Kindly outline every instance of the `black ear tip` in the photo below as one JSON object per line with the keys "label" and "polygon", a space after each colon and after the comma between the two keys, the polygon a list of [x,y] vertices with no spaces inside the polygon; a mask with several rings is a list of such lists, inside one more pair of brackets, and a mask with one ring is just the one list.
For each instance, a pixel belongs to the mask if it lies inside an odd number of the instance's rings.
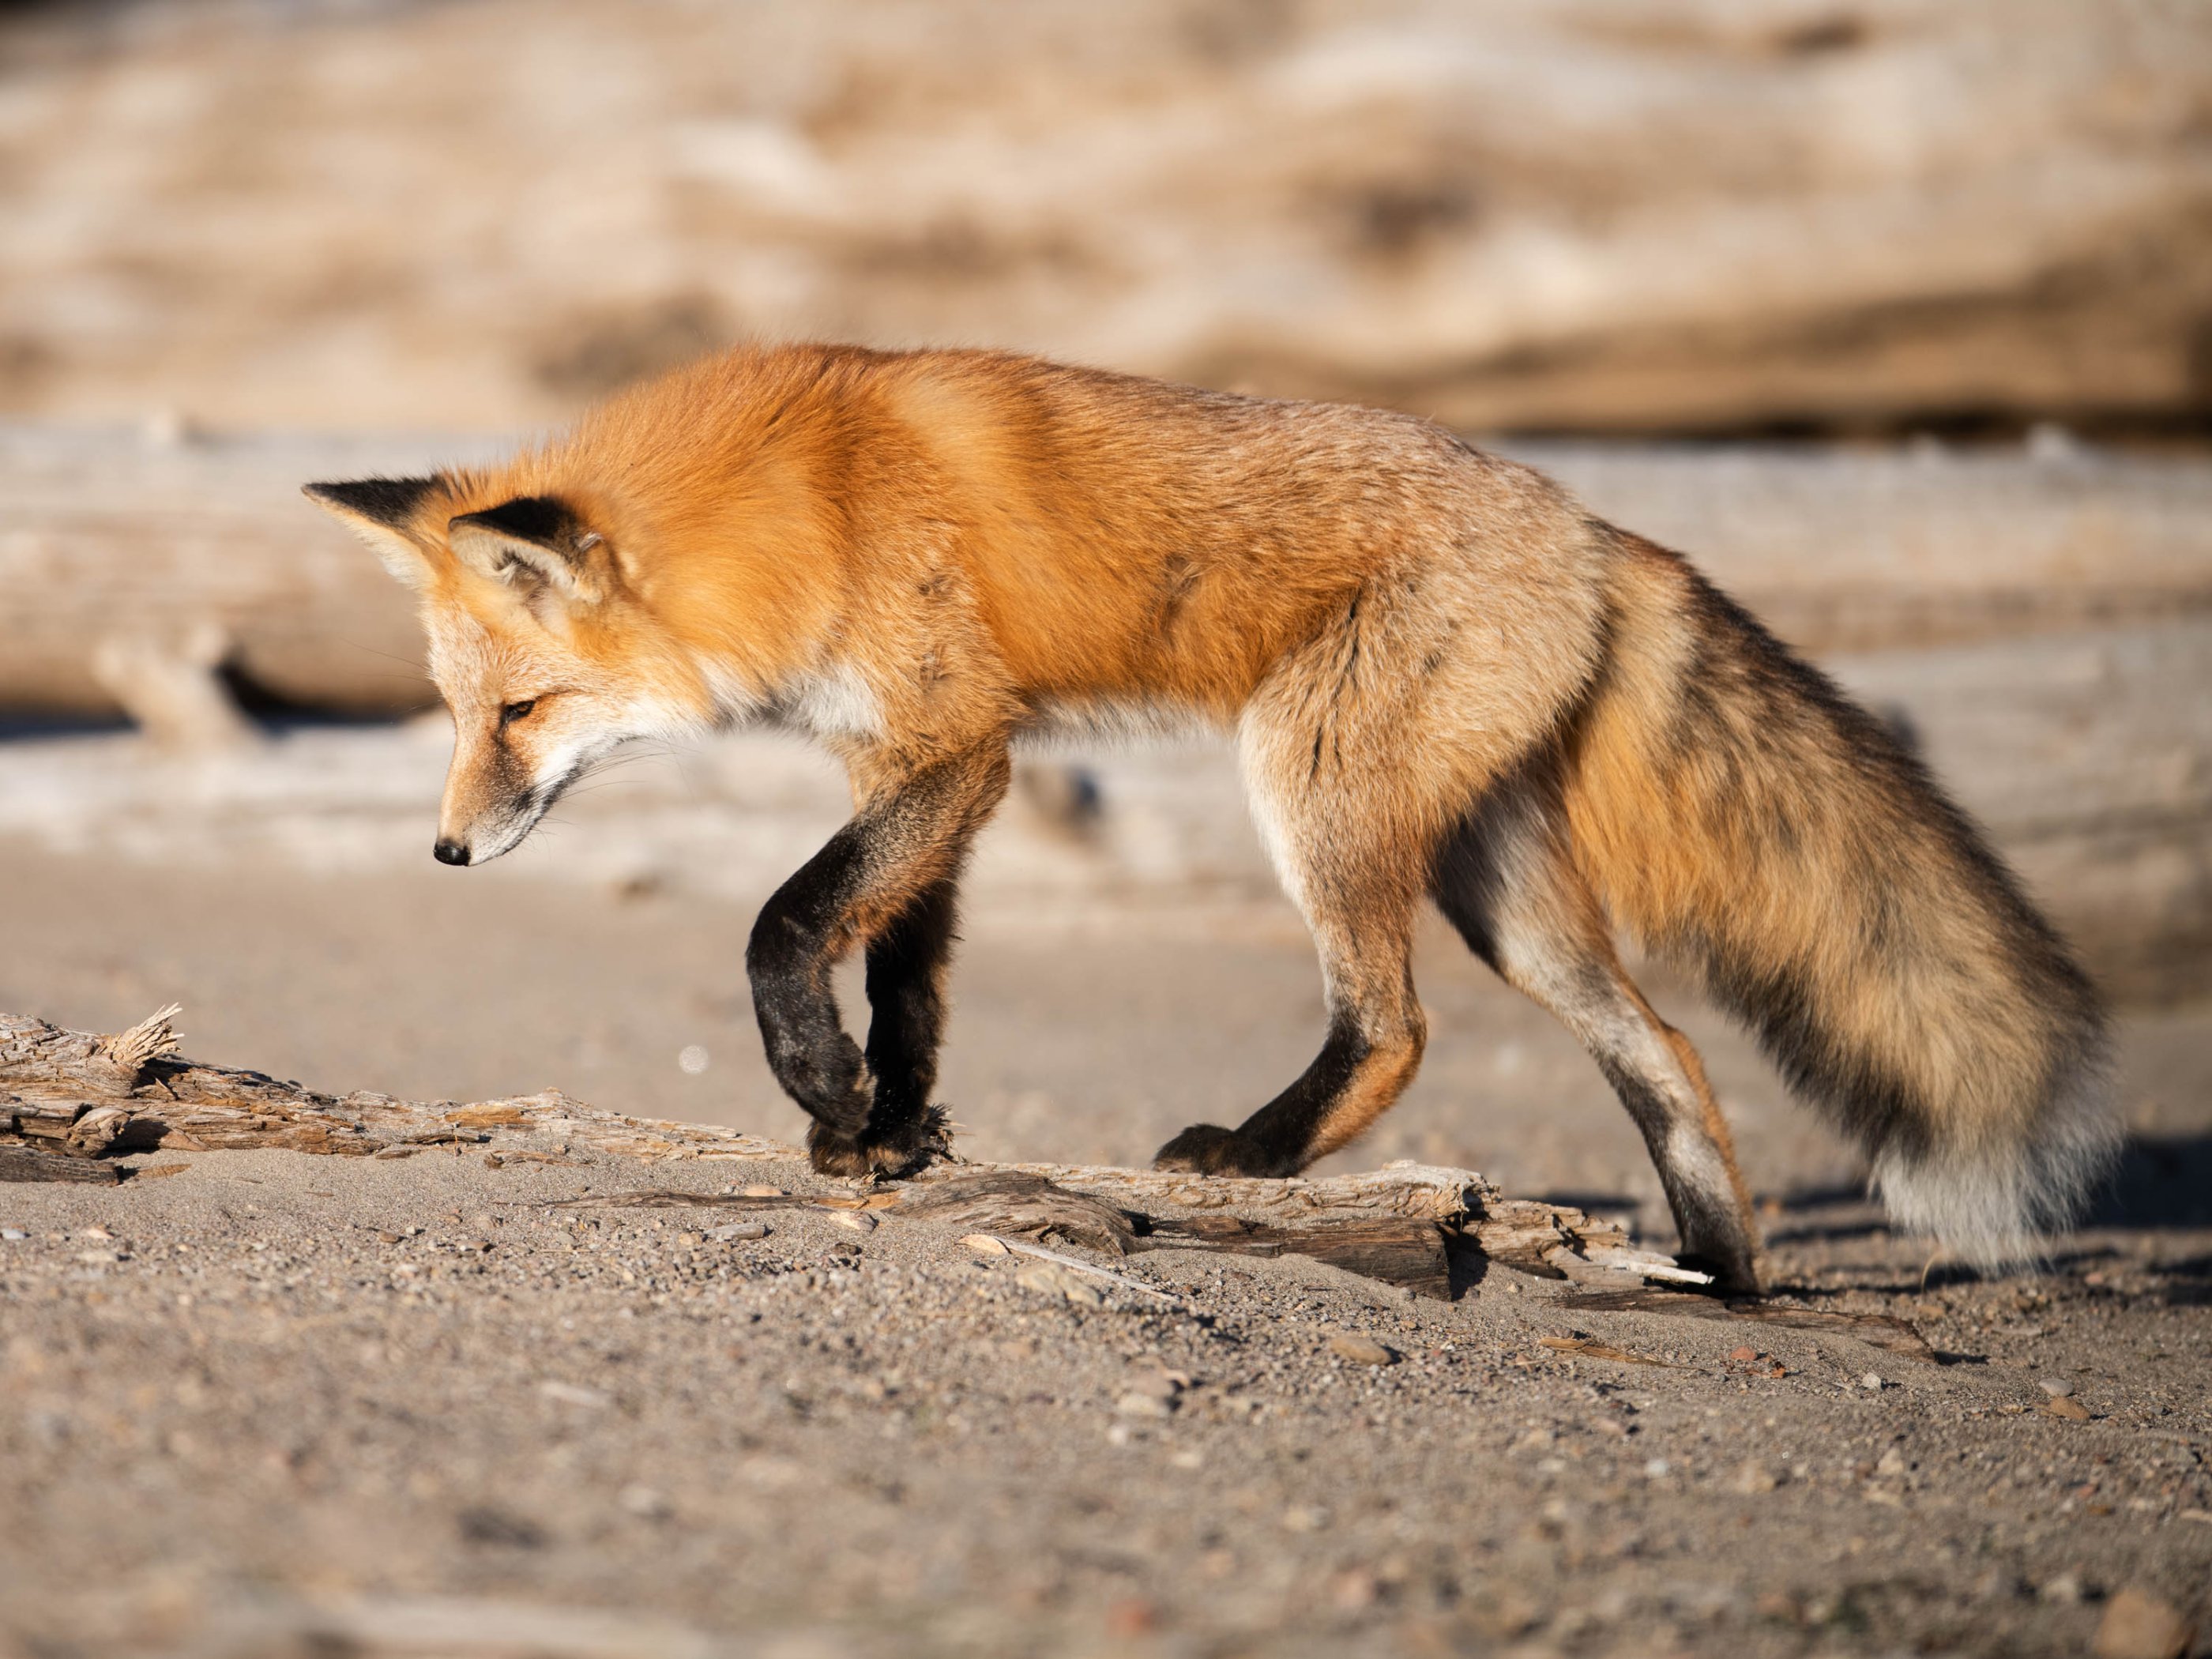
{"label": "black ear tip", "polygon": [[301,487],[303,494],[319,503],[376,523],[398,528],[411,519],[421,502],[436,486],[436,480],[428,477],[402,478],[371,477],[356,480],[308,483]]}

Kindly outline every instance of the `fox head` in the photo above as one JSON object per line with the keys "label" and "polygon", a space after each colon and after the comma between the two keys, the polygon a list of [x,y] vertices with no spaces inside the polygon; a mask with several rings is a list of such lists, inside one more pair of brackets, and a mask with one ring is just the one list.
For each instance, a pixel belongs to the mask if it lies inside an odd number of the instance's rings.
{"label": "fox head", "polygon": [[456,741],[441,807],[434,856],[449,865],[482,864],[514,848],[586,769],[628,738],[673,733],[702,724],[706,712],[696,673],[659,641],[617,546],[575,504],[548,495],[515,496],[471,509],[484,493],[466,480],[444,477],[308,483],[304,492],[366,539],[396,577],[416,592],[428,635],[429,670],[453,717]]}

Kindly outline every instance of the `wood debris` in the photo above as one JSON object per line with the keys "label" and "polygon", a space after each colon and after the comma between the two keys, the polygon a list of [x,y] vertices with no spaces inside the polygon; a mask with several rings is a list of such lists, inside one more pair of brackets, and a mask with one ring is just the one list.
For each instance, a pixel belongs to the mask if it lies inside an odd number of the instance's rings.
{"label": "wood debris", "polygon": [[1545,1336],[1538,1339],[1540,1346],[1553,1352],[1577,1357],[1642,1365],[1668,1367],[1670,1363],[1626,1351],[1591,1339],[1577,1336],[1563,1337]]}
{"label": "wood debris", "polygon": [[[655,1188],[562,1200],[562,1207],[676,1207],[738,1210],[811,1209],[841,1215],[857,1231],[882,1218],[933,1223],[1095,1274],[1106,1272],[1047,1248],[1056,1243],[1119,1257],[1164,1250],[1310,1258],[1422,1296],[1450,1297],[1455,1261],[1474,1255],[1553,1279],[1626,1274],[1669,1283],[1709,1283],[1707,1277],[1632,1244],[1625,1228],[1569,1206],[1506,1198],[1477,1173],[1404,1162],[1354,1175],[1269,1181],[1049,1164],[988,1165],[952,1161],[904,1184],[857,1191],[797,1194],[757,1183],[715,1194]],[[160,1150],[279,1149],[325,1155],[403,1158],[431,1149],[483,1148],[488,1161],[568,1164],[578,1152],[659,1164],[675,1160],[803,1161],[798,1148],[734,1130],[597,1111],[556,1091],[471,1103],[408,1102],[368,1091],[334,1097],[255,1072],[204,1065],[179,1055],[173,1006],[114,1038],[69,1030],[27,1016],[0,1014],[0,1179],[118,1179],[118,1157]],[[1109,1274],[1155,1296],[1158,1287]]]}
{"label": "wood debris", "polygon": [[1637,1290],[1582,1294],[1567,1304],[1577,1310],[1654,1313],[1714,1320],[1745,1321],[1823,1334],[1842,1334],[1919,1363],[1940,1364],[1937,1353],[1909,1322],[1890,1316],[1784,1307],[1769,1302],[1742,1300],[1723,1301],[1707,1297],[1647,1288]]}

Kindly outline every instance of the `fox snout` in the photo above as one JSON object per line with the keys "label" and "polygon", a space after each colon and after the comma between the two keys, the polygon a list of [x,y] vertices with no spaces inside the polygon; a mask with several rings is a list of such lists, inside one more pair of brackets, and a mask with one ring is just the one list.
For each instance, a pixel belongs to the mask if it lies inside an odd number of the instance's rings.
{"label": "fox snout", "polygon": [[438,862],[454,866],[483,865],[505,854],[528,836],[566,784],[565,775],[549,785],[535,783],[512,757],[496,753],[491,766],[457,764],[451,775],[432,852]]}

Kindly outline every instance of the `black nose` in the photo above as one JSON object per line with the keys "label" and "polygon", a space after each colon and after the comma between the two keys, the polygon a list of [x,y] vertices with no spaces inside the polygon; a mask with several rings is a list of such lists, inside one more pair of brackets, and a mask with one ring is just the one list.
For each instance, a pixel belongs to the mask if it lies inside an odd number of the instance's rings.
{"label": "black nose", "polygon": [[452,866],[467,866],[471,860],[470,850],[465,845],[451,840],[441,838],[434,844],[434,855],[440,862]]}

